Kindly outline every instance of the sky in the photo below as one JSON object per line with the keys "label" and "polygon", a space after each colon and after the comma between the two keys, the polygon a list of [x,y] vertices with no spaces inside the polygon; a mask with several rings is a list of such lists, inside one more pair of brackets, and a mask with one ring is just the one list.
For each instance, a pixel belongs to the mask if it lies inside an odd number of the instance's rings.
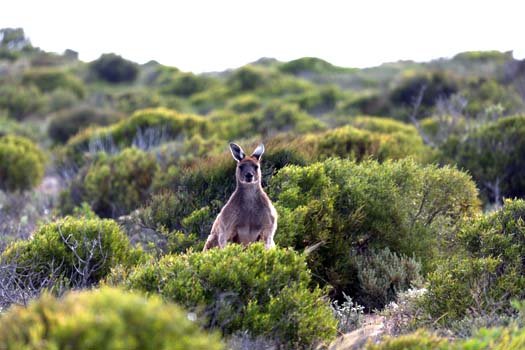
{"label": "sky", "polygon": [[306,56],[319,57],[339,66],[363,68],[400,60],[426,61],[442,57],[451,57],[459,52],[475,50],[513,50],[516,58],[525,58],[525,31],[524,25],[525,2],[521,0],[437,0],[389,0],[347,1],[271,0],[258,1],[242,0],[192,0],[188,1],[166,0],[44,0],[2,0],[0,4],[0,27],[22,27],[34,45],[44,50],[60,53],[69,48],[79,52],[80,59],[91,62],[103,53],[114,52],[141,64],[153,59],[163,64],[194,72],[218,71],[238,67],[263,57],[271,57],[286,61]]}

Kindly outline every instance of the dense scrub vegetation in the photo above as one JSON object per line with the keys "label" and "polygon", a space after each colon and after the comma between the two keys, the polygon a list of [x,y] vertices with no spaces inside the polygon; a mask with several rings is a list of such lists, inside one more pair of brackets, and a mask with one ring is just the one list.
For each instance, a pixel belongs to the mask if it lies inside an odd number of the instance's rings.
{"label": "dense scrub vegetation", "polygon": [[136,294],[125,293],[116,289],[104,288],[100,290],[70,293],[62,299],[56,299],[49,295],[45,295],[37,301],[32,303],[27,307],[14,307],[8,312],[0,316],[0,342],[8,349],[64,348],[85,349],[223,349],[216,336],[206,335],[187,319],[185,312],[176,306],[163,302],[157,297],[146,298]]}
{"label": "dense scrub vegetation", "polygon": [[[525,201],[525,64],[508,52],[464,52],[452,58],[421,63],[402,61],[365,69],[339,67],[310,56],[287,62],[266,58],[226,72],[195,74],[156,63],[137,64],[111,52],[89,63],[79,61],[77,52],[49,53],[32,45],[21,28],[0,29],[0,320],[0,340],[15,347],[60,347],[73,341],[77,348],[102,347],[168,348],[178,340],[183,347],[222,348],[215,336],[207,336],[200,328],[219,332],[230,348],[309,348],[328,345],[338,331],[354,330],[366,313],[382,313],[386,342],[367,345],[370,349],[425,348],[508,348],[523,340]],[[235,164],[226,148],[230,140],[251,148],[263,141],[267,147],[261,165],[263,185],[279,214],[276,249],[266,251],[260,244],[199,253],[217,214],[235,188]],[[85,288],[94,291],[67,294],[69,290]],[[100,284],[113,285],[120,290],[100,288]],[[98,321],[101,331],[91,331]]]}
{"label": "dense scrub vegetation", "polygon": [[23,137],[12,135],[0,136],[0,190],[8,191],[23,190],[27,190],[32,188],[39,184],[44,174],[46,157],[42,150],[30,140]]}
{"label": "dense scrub vegetation", "polygon": [[322,298],[322,290],[316,288],[309,290],[310,277],[304,257],[292,250],[278,248],[267,252],[262,244],[254,244],[245,249],[238,245],[231,245],[222,251],[216,249],[202,253],[189,253],[185,255],[167,255],[158,261],[142,266],[131,272],[126,283],[130,289],[155,293],[159,293],[168,299],[198,312],[199,316],[204,318],[207,327],[218,328],[226,334],[247,330],[251,336],[263,336],[290,347],[305,347],[318,341],[330,339],[334,334],[336,325],[327,301]]}

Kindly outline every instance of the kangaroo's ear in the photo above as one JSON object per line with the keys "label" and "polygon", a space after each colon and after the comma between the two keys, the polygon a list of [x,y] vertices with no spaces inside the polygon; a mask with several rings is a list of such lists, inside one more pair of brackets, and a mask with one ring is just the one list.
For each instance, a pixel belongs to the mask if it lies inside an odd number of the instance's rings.
{"label": "kangaroo's ear", "polygon": [[264,144],[261,143],[253,152],[252,155],[252,157],[254,157],[258,160],[260,160],[263,153],[264,153],[265,149]]}
{"label": "kangaroo's ear", "polygon": [[234,159],[238,162],[239,162],[245,158],[245,154],[244,152],[240,146],[234,143],[230,143],[230,150]]}

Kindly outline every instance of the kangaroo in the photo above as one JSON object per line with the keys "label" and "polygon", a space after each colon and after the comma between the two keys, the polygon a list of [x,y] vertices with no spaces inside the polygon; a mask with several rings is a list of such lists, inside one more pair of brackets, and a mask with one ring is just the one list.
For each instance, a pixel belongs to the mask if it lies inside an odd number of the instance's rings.
{"label": "kangaroo", "polygon": [[273,239],[277,226],[277,213],[269,198],[263,189],[261,183],[260,161],[265,149],[263,144],[259,145],[250,156],[246,156],[242,148],[234,143],[230,143],[230,148],[233,158],[237,161],[236,174],[236,189],[222,209],[214,222],[209,236],[205,245],[204,250],[216,247],[224,248],[228,242],[240,243],[246,246],[255,241],[263,241],[267,249],[276,246]]}

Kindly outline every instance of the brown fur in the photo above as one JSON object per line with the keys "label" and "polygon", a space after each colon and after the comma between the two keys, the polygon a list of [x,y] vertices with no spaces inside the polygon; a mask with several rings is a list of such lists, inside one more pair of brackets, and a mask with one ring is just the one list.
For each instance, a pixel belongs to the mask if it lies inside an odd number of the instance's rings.
{"label": "brown fur", "polygon": [[[237,183],[235,190],[217,217],[212,227],[211,232],[205,245],[204,250],[216,247],[224,248],[228,242],[234,242],[246,245],[256,241],[263,241],[267,249],[275,246],[273,239],[277,226],[277,213],[270,200],[261,185],[260,157],[265,148],[261,145],[251,156],[245,156],[241,148],[239,153],[235,153],[234,148],[232,148],[232,153],[237,161],[236,177]],[[245,181],[251,173],[253,180]],[[239,147],[233,143],[230,147]]]}

